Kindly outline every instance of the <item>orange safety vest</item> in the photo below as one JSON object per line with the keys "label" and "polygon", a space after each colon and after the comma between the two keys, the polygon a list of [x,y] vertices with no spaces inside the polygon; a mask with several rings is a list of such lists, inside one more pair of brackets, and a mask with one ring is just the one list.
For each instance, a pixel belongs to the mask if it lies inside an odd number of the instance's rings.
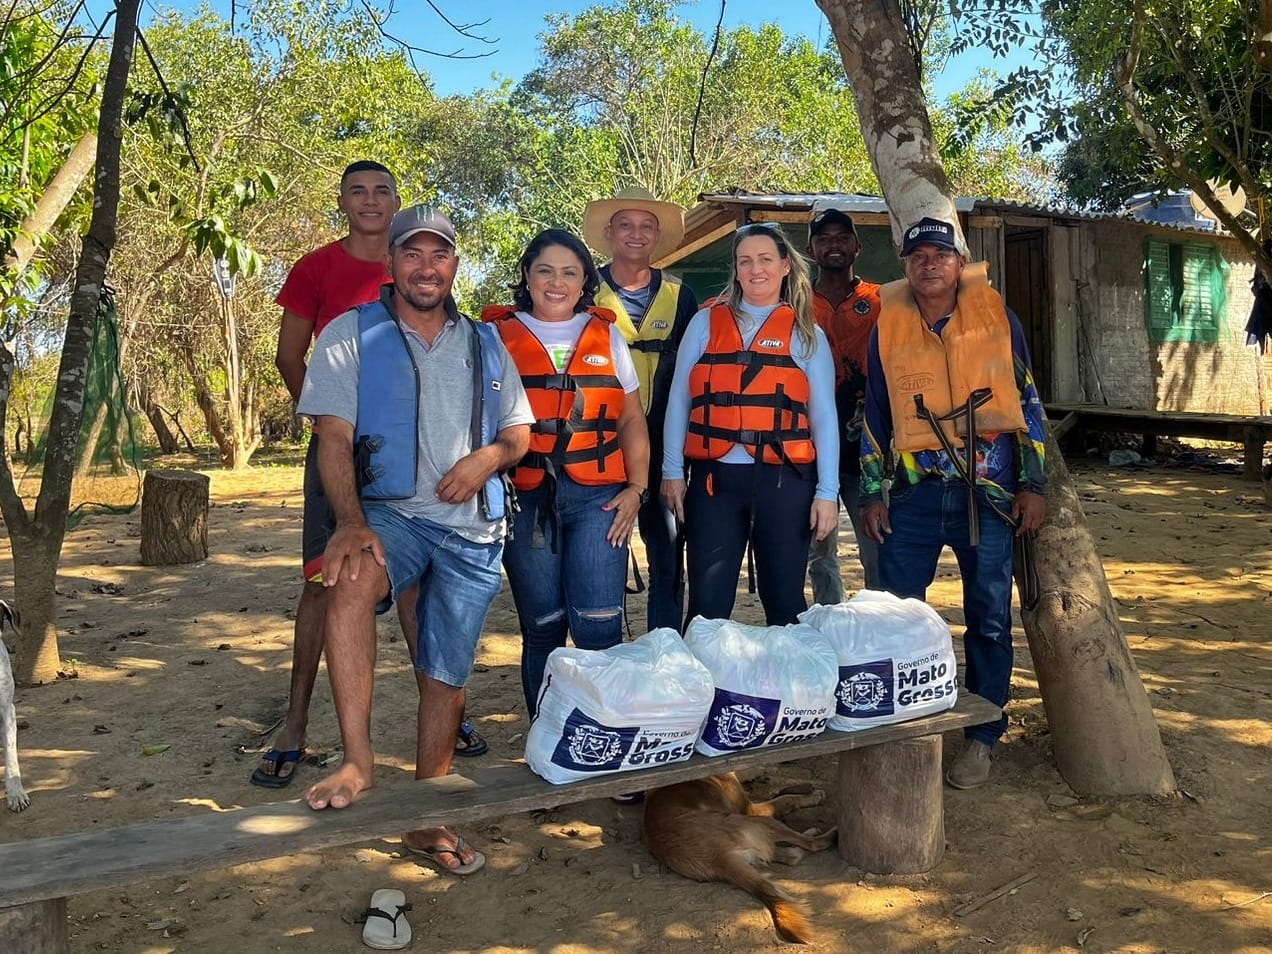
{"label": "orange safety vest", "polygon": [[[977,433],[988,438],[1000,433],[1027,430],[1015,377],[1010,326],[1001,296],[989,286],[986,262],[968,265],[961,276],[955,311],[940,335],[933,333],[919,312],[908,282],[903,279],[886,284],[880,290],[881,308],[878,324],[878,344],[890,398],[895,450],[902,453],[943,448],[931,425],[917,414],[916,396],[921,395],[926,408],[939,418],[965,405],[973,390],[990,389],[990,399],[975,410]],[[959,414],[956,421],[941,421],[941,426],[954,446],[960,446],[967,431],[967,415]]]}
{"label": "orange safety vest", "polygon": [[737,443],[745,445],[752,456],[767,463],[810,463],[816,458],[808,416],[809,380],[790,353],[797,319],[793,310],[783,302],[771,313],[746,349],[732,310],[726,304],[715,304],[709,313],[710,331],[706,349],[689,374],[690,410],[684,455],[692,459],[720,459]]}
{"label": "orange safety vest", "polygon": [[535,490],[549,474],[555,477],[563,472],[579,484],[594,486],[625,483],[625,465],[618,437],[618,422],[627,396],[617,378],[612,350],[610,326],[614,321],[613,313],[603,309],[589,309],[592,316],[581,333],[574,352],[564,372],[558,372],[551,357],[535,335],[516,316],[516,308],[494,305],[483,310],[483,321],[493,321],[518,370],[536,420],[532,426],[528,452],[509,473],[517,490]]}

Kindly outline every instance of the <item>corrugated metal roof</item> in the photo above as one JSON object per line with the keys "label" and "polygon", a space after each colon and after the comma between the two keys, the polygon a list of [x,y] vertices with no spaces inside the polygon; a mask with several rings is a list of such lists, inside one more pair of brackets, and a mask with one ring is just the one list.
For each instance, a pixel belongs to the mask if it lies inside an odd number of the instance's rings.
{"label": "corrugated metal roof", "polygon": [[[754,193],[743,190],[734,191],[699,194],[699,205],[689,212],[690,219],[699,218],[710,206],[723,207],[769,209],[775,211],[810,211],[815,203],[821,201],[835,202],[851,213],[888,213],[885,200],[878,196],[849,193],[804,193],[782,192]],[[1214,229],[1177,222],[1161,221],[1145,214],[1088,211],[1056,204],[1051,205],[1033,204],[983,198],[959,197],[954,200],[957,212],[1035,216],[1075,221],[1132,222],[1195,235],[1228,236],[1227,231],[1221,228]],[[702,213],[695,218],[694,213],[700,209]]]}

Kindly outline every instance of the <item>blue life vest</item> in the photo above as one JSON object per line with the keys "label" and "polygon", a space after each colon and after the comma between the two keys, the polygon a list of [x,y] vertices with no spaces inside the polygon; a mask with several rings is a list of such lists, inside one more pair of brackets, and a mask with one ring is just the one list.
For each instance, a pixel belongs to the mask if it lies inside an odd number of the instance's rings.
{"label": "blue life vest", "polygon": [[[415,496],[418,465],[419,370],[400,324],[385,304],[382,300],[357,306],[359,342],[358,412],[354,438],[355,468],[362,500],[404,500]],[[474,392],[472,448],[493,444],[498,432],[501,382],[503,370],[497,333],[492,326],[477,323],[458,315],[457,332],[469,335]],[[485,520],[502,520],[506,512],[505,476],[496,472],[480,492],[479,506]]]}

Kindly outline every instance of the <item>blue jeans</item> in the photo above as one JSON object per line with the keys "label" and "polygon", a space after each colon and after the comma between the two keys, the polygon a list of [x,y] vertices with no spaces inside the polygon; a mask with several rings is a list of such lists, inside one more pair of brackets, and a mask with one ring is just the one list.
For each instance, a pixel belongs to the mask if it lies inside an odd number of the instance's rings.
{"label": "blue jeans", "polygon": [[[1013,663],[1012,624],[1012,548],[1014,532],[991,508],[983,491],[978,490],[980,541],[978,547],[970,547],[966,484],[930,478],[915,485],[892,490],[889,514],[892,530],[879,550],[881,584],[884,589],[900,597],[925,598],[927,588],[934,579],[941,550],[946,544],[954,551],[962,576],[964,610],[966,625],[964,686],[1002,708],[1008,700]],[[967,728],[965,736],[993,746],[1006,728],[1006,715],[996,721]]]}
{"label": "blue jeans", "polygon": [[[503,560],[519,619],[523,642],[521,670],[523,690],[530,716],[534,717],[548,656],[571,636],[576,647],[591,650],[607,649],[621,642],[623,631],[623,602],[627,574],[628,546],[614,547],[605,540],[615,514],[600,508],[614,497],[622,485],[584,486],[563,475],[555,484],[554,495],[546,483],[536,490],[519,492],[521,510],[514,519],[512,539],[505,544]],[[555,509],[557,528],[555,550],[551,530],[543,532],[541,516]]]}
{"label": "blue jeans", "polygon": [[[416,670],[448,685],[463,686],[470,675],[486,615],[502,584],[499,568],[502,543],[477,544],[449,529],[421,517],[409,517],[387,504],[365,503],[364,510],[368,527],[379,536],[386,554],[386,566],[394,598],[418,580],[416,649],[414,655]],[[383,613],[392,604],[387,602],[376,608]]]}
{"label": "blue jeans", "polygon": [[[840,602],[845,598],[838,557],[838,529],[837,525],[823,541],[813,541],[810,549],[808,571],[815,602],[829,605]],[[859,478],[858,474],[840,473],[840,497],[849,516],[858,546],[858,552],[864,575],[864,589],[879,589],[879,568],[878,544],[864,533],[860,525],[859,499],[860,495]]]}
{"label": "blue jeans", "polygon": [[638,511],[637,523],[648,561],[647,629],[666,627],[679,631],[684,615],[683,543],[678,540],[678,530],[674,515],[666,508],[655,486],[648,501]]}
{"label": "blue jeans", "polygon": [[865,588],[876,590],[881,587],[879,564],[879,544],[865,533],[860,521],[860,474],[840,474],[840,496],[851,522],[858,547],[859,559],[863,568]]}

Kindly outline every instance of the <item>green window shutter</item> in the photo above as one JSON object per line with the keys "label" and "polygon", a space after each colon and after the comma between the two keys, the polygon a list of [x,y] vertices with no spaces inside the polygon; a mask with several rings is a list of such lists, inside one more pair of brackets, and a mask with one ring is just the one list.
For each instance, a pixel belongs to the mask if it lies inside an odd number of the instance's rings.
{"label": "green window shutter", "polygon": [[1217,342],[1226,314],[1228,265],[1216,247],[1201,244],[1168,242],[1149,238],[1145,243],[1145,308],[1150,340],[1157,342],[1193,342],[1213,344]]}
{"label": "green window shutter", "polygon": [[1145,311],[1150,339],[1158,342],[1170,340],[1177,321],[1175,289],[1171,274],[1171,260],[1169,243],[1155,239],[1147,239],[1144,246],[1145,262]]}
{"label": "green window shutter", "polygon": [[1182,283],[1181,305],[1178,325],[1179,337],[1175,340],[1213,342],[1217,339],[1212,298],[1210,249],[1204,246],[1183,245],[1181,259]]}
{"label": "green window shutter", "polygon": [[1215,336],[1212,341],[1217,340],[1219,330],[1226,326],[1227,308],[1227,281],[1230,267],[1217,247],[1210,247],[1210,266],[1207,278],[1210,288],[1210,296],[1212,311],[1212,320]]}

